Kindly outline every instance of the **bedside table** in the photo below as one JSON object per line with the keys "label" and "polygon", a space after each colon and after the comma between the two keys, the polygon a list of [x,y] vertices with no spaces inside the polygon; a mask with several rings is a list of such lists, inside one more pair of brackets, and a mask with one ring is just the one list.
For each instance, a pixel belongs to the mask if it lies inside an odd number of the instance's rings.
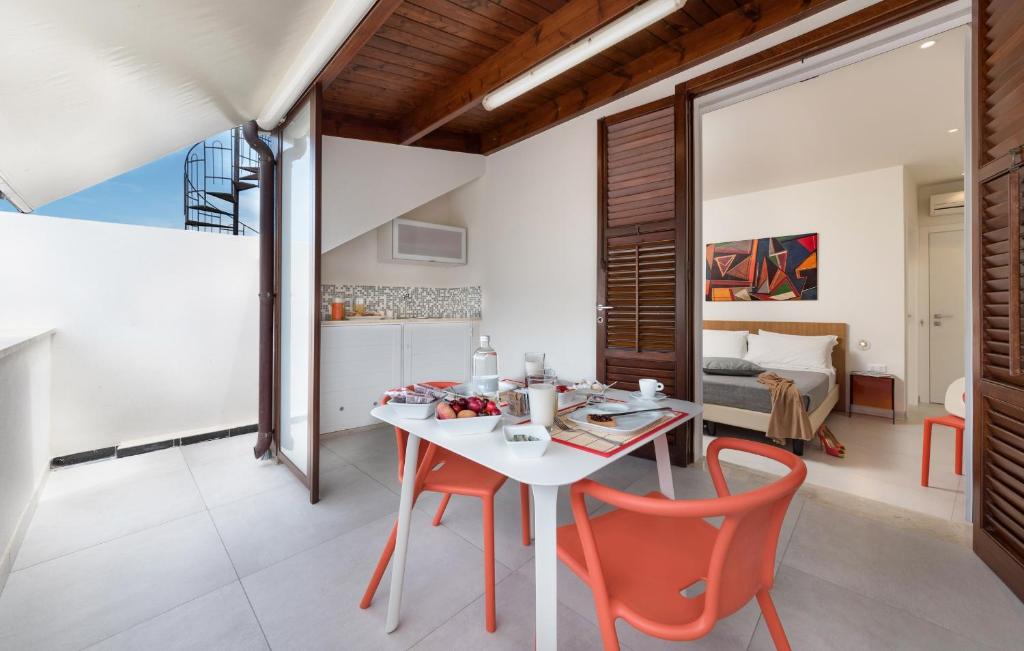
{"label": "bedside table", "polygon": [[895,385],[896,379],[894,375],[854,371],[850,373],[848,416],[852,416],[852,406],[855,405],[891,411],[893,425],[896,421],[895,402]]}

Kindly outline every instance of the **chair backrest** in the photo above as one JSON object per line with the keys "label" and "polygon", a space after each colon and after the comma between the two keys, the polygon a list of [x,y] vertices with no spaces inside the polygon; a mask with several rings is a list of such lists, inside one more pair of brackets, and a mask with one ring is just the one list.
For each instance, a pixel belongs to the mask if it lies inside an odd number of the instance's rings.
{"label": "chair backrest", "polygon": [[[395,428],[398,462],[397,472],[399,483],[403,480],[406,446],[408,438],[408,432],[397,427]],[[459,384],[458,382],[442,381],[433,381],[429,382],[424,382],[420,384],[439,389],[445,389]],[[427,451],[425,447],[421,447],[419,451],[419,461],[424,457]],[[381,404],[387,404],[390,398],[386,395],[381,399]],[[405,388],[412,389],[412,385]]]}
{"label": "chair backrest", "polygon": [[947,412],[964,419],[966,410],[965,403],[965,378],[961,377],[949,385],[946,392],[944,403],[945,408]]}
{"label": "chair backrest", "polygon": [[[603,577],[582,495],[589,495],[620,508],[647,514],[688,519],[703,519],[723,516],[705,574],[704,611],[697,621],[682,627],[652,621],[630,622],[668,639],[690,639],[708,633],[717,621],[740,609],[762,590],[769,589],[773,584],[775,553],[784,516],[794,494],[806,477],[807,470],[803,461],[784,449],[758,442],[723,437],[713,440],[707,451],[707,463],[718,497],[700,500],[668,500],[624,493],[585,479],[573,486],[573,508],[587,562],[588,573],[603,585]],[[718,454],[724,449],[737,450],[770,458],[787,466],[790,472],[771,483],[746,493],[731,495],[721,468]],[[687,540],[676,541],[681,550],[685,550]],[[595,598],[608,597],[595,593]]]}

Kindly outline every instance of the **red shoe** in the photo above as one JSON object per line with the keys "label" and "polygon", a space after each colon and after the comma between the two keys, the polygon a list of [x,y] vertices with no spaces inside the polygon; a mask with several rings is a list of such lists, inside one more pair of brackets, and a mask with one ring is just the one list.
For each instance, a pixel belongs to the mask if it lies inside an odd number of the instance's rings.
{"label": "red shoe", "polygon": [[840,458],[845,458],[846,451],[845,448],[828,428],[823,425],[818,431],[818,437],[823,449],[828,455]]}

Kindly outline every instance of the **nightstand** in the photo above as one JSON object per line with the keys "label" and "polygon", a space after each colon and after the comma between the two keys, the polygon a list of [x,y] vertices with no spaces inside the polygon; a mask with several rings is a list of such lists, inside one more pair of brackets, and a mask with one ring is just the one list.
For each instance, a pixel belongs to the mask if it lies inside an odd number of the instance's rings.
{"label": "nightstand", "polygon": [[894,375],[856,371],[850,373],[848,416],[852,416],[852,405],[892,411],[892,423],[896,423],[895,398],[895,387],[896,379]]}

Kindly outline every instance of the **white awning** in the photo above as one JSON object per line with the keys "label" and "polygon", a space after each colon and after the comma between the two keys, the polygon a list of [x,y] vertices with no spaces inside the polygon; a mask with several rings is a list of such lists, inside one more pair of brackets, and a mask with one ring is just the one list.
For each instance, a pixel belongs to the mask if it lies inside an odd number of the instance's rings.
{"label": "white awning", "polygon": [[329,58],[370,4],[363,0],[0,0],[0,190],[25,207],[32,209],[132,169],[213,134],[257,117],[278,119]]}

